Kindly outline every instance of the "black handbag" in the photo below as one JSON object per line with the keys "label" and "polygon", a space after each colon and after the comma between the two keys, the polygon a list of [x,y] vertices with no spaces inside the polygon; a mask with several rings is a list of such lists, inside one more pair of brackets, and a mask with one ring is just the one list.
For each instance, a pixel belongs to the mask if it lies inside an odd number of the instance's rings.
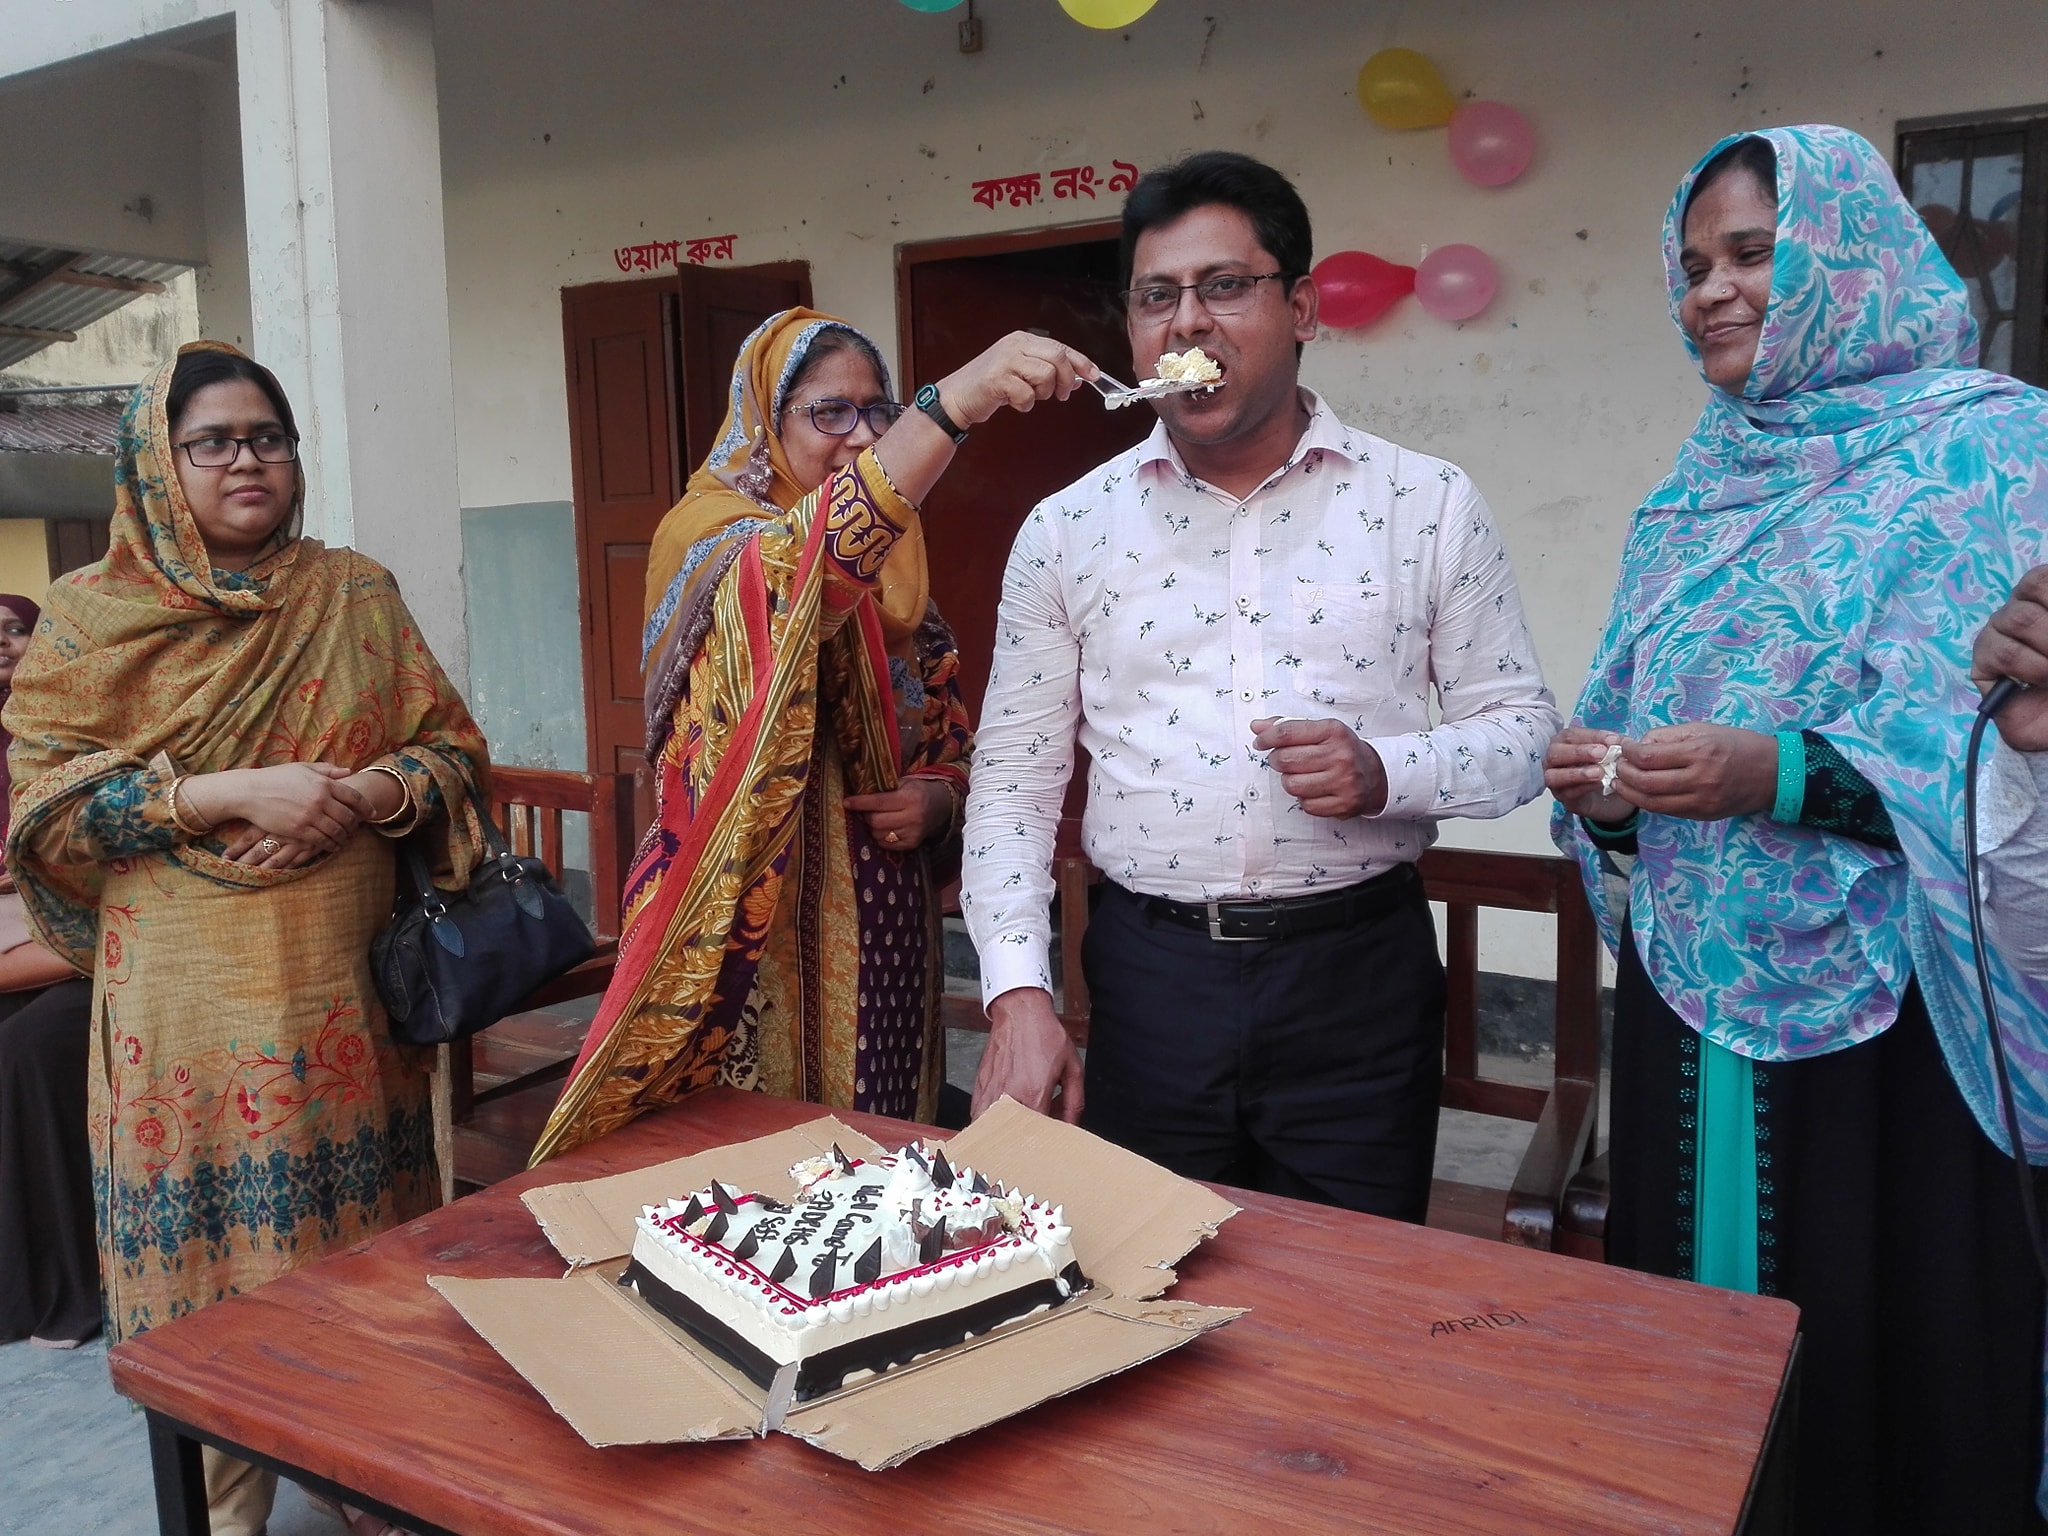
{"label": "black handbag", "polygon": [[400,861],[413,890],[399,894],[391,923],[372,940],[370,956],[374,982],[388,1012],[393,1036],[401,1042],[429,1047],[469,1036],[515,1011],[532,991],[593,956],[596,946],[590,933],[541,859],[514,855],[487,817],[481,819],[489,854],[472,872],[467,890],[447,893],[435,886],[418,840],[408,837],[400,844]]}

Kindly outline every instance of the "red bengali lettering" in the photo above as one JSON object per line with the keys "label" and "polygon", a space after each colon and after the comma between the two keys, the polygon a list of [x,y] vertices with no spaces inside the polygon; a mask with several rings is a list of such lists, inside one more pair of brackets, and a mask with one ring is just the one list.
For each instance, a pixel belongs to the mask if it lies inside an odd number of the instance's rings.
{"label": "red bengali lettering", "polygon": [[1119,160],[1112,160],[1113,173],[1105,184],[1110,192],[1127,192],[1135,187],[1138,177],[1138,168],[1133,164]]}
{"label": "red bengali lettering", "polygon": [[1003,195],[1004,182],[1001,178],[973,182],[973,201],[986,208],[993,209]]}
{"label": "red bengali lettering", "polygon": [[1030,206],[1040,200],[1043,179],[1039,173],[1034,172],[1006,178],[1004,183],[1009,203],[1012,207]]}
{"label": "red bengali lettering", "polygon": [[1098,175],[1092,166],[1075,166],[1052,171],[1052,194],[1057,199],[1075,199],[1084,194],[1093,200],[1097,195]]}

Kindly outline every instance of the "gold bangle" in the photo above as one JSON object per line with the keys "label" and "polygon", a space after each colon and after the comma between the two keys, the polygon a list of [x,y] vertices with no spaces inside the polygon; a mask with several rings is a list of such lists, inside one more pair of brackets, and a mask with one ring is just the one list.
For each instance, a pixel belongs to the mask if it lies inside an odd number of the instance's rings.
{"label": "gold bangle", "polygon": [[[181,801],[181,791],[189,775],[173,776],[168,792],[169,809],[174,826],[194,839],[210,835],[216,830],[216,824],[204,821],[196,812],[189,811]],[[187,820],[188,814],[200,823],[197,827]]]}
{"label": "gold bangle", "polygon": [[370,824],[374,827],[385,827],[397,823],[416,807],[410,784],[400,771],[388,764],[371,764],[363,771],[387,774],[397,781],[401,791],[401,803],[395,811],[384,817],[375,819]]}

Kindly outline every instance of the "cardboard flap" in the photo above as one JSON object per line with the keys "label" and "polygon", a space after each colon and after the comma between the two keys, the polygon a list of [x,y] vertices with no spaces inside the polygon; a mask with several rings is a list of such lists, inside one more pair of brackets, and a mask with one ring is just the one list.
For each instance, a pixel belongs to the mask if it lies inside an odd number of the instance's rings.
{"label": "cardboard flap", "polygon": [[761,1407],[714,1371],[604,1275],[587,1270],[562,1279],[478,1279],[431,1275],[428,1281],[499,1354],[593,1447],[750,1437],[761,1430]]}
{"label": "cardboard flap", "polygon": [[1239,1209],[1214,1192],[1077,1127],[1035,1113],[1006,1097],[947,1144],[949,1159],[1064,1206],[1078,1262],[1085,1273],[1121,1298],[1158,1296],[1177,1278],[1171,1266]]}
{"label": "cardboard flap", "polygon": [[851,1156],[864,1156],[878,1149],[870,1139],[828,1115],[789,1130],[615,1175],[583,1182],[546,1185],[526,1191],[522,1198],[555,1248],[572,1267],[604,1262],[630,1253],[637,1218],[645,1207],[683,1197],[715,1178],[744,1192],[755,1192],[786,1199],[795,1194],[788,1170],[797,1161],[825,1152],[835,1141]]}
{"label": "cardboard flap", "polygon": [[1127,1301],[1108,1307],[1073,1305],[1038,1326],[1000,1333],[789,1414],[779,1427],[811,1444],[875,1470],[895,1466],[925,1450],[1170,1351],[1239,1315],[1236,1309]]}

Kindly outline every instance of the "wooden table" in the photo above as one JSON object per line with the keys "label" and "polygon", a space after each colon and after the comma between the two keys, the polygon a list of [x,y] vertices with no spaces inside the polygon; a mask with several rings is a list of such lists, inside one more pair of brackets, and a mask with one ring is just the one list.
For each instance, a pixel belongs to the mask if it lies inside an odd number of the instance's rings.
{"label": "wooden table", "polygon": [[[110,1352],[115,1387],[148,1410],[161,1530],[179,1536],[206,1532],[197,1443],[214,1444],[429,1534],[824,1531],[1239,1532],[1257,1529],[1448,1533],[1780,1531],[1786,1519],[1796,1310],[1787,1303],[1636,1275],[1531,1251],[1260,1195],[1232,1194],[1246,1209],[1183,1262],[1174,1296],[1254,1308],[1248,1316],[1169,1355],[874,1474],[780,1434],[763,1440],[597,1450],[590,1447],[424,1282],[427,1274],[555,1276],[563,1265],[517,1197],[528,1186],[616,1172],[782,1129],[816,1115],[816,1107],[721,1089],[285,1278],[124,1343]],[[843,1117],[889,1146],[907,1139],[908,1126],[855,1114]]]}

